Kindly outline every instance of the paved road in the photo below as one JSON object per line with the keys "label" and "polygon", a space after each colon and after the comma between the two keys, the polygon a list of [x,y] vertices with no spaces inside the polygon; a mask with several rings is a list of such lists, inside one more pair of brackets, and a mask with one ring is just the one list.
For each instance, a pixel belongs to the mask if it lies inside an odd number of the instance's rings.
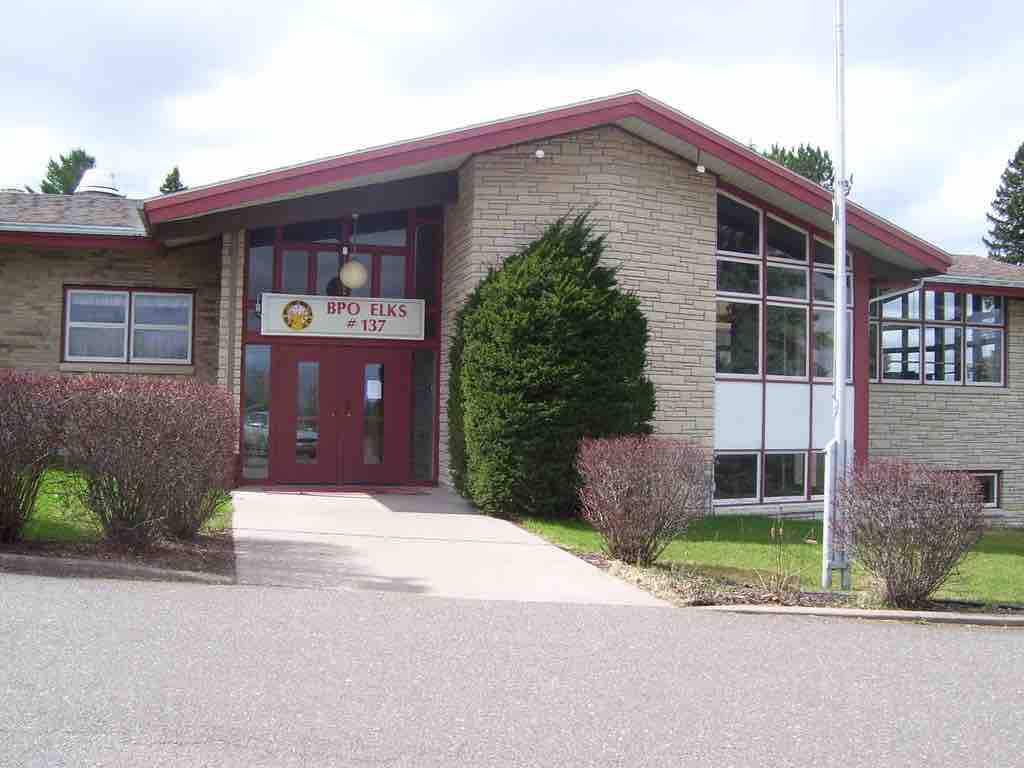
{"label": "paved road", "polygon": [[1024,634],[1015,631],[792,618],[741,617],[661,608],[460,600],[382,591],[149,583],[0,575],[0,764],[16,766],[470,766],[1011,766],[1024,764]]}

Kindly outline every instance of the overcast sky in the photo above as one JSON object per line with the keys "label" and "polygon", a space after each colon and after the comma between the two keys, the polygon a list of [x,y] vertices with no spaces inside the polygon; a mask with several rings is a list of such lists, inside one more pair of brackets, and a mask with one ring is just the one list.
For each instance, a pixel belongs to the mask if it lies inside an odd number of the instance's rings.
{"label": "overcast sky", "polygon": [[[49,158],[79,145],[90,151],[130,196],[152,196],[170,167],[179,164],[184,184],[197,185],[283,165],[637,88],[743,142],[832,145],[832,3],[827,0],[703,0],[530,3],[447,0],[438,3],[336,2],[283,3],[254,0],[235,5],[207,0],[179,0],[166,4],[131,2],[49,3],[42,0],[6,5],[0,51],[0,187],[38,184]],[[848,0],[848,160],[854,179],[852,198],[953,253],[982,253],[986,213],[1007,160],[1024,140],[1024,5],[1008,0]]]}

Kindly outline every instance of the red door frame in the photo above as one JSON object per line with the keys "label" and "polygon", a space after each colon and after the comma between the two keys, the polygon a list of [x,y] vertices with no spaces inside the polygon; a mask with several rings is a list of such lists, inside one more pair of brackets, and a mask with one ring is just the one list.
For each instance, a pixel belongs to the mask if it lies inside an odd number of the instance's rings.
{"label": "red door frame", "polygon": [[[436,330],[422,341],[359,339],[293,339],[283,342],[281,337],[263,336],[257,331],[250,331],[247,324],[248,311],[256,298],[250,297],[248,231],[242,244],[244,256],[242,268],[243,298],[240,310],[242,341],[239,363],[240,377],[239,452],[236,476],[237,484],[257,484],[276,481],[275,462],[271,460],[269,477],[265,480],[244,478],[241,471],[244,455],[245,349],[250,343],[270,346],[271,376],[279,360],[283,362],[288,349],[317,346],[334,350],[393,349],[407,350],[411,362],[411,352],[418,350],[430,350],[435,354],[433,448],[432,477],[428,480],[404,480],[407,485],[433,486],[437,484],[439,475],[440,398],[443,276],[445,266],[444,249],[444,215],[441,206],[407,210],[407,245],[400,247],[360,245],[351,244],[351,219],[341,217],[342,243],[303,243],[283,240],[283,226],[275,227],[272,290],[279,291],[281,287],[281,252],[284,248],[310,251],[310,291],[315,287],[315,252],[335,250],[348,245],[350,252],[405,254],[406,258],[406,296],[416,296],[416,249],[418,228],[423,225],[436,225],[433,301],[426,318],[427,327]],[[379,260],[375,259],[373,281],[374,294],[379,286]],[[276,402],[276,395],[272,387],[271,399]]]}
{"label": "red door frame", "polygon": [[[337,482],[339,444],[338,415],[331,384],[336,378],[336,355],[332,350],[316,347],[290,347],[280,347],[272,352],[269,449],[271,479],[276,482],[317,484]],[[299,436],[308,439],[310,431],[298,423],[297,400],[299,379],[296,367],[303,361],[318,364],[318,417],[317,442],[315,446],[305,443],[300,451]]]}

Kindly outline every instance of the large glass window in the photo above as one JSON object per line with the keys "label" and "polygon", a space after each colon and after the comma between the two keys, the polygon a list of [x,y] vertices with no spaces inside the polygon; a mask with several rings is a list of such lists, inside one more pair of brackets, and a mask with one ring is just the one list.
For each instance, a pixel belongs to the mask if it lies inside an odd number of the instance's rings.
{"label": "large glass window", "polygon": [[871,300],[871,355],[881,354],[880,377],[882,381],[922,382],[932,384],[1001,385],[1004,380],[1005,307],[1003,297],[987,295],[963,295],[955,292],[929,289],[907,291],[902,294]]}
{"label": "large glass window", "polygon": [[65,296],[65,315],[66,319],[64,359],[68,361],[111,362],[131,362],[161,364],[187,364],[191,363],[193,298],[191,293],[95,289],[68,289]]}
{"label": "large glass window", "polygon": [[766,254],[768,258],[787,259],[803,262],[807,262],[807,235],[800,231],[783,223],[774,217],[768,216],[766,227]]}
{"label": "large glass window", "polygon": [[792,268],[769,264],[767,268],[766,295],[771,298],[780,298],[793,299],[807,301],[807,270],[802,268]]}
{"label": "large glass window", "polygon": [[282,255],[281,292],[292,294],[306,294],[310,291],[308,287],[309,277],[309,253],[304,250],[285,250]]}
{"label": "large glass window", "polygon": [[274,247],[272,243],[268,245],[264,242],[266,235],[265,231],[257,230],[262,236],[255,241],[262,244],[250,246],[248,257],[248,271],[246,292],[247,300],[247,329],[256,332],[260,331],[260,321],[261,299],[263,293],[273,291],[274,281]]}
{"label": "large glass window", "polygon": [[804,498],[806,489],[806,474],[805,470],[806,456],[805,452],[796,452],[792,453],[766,453],[764,459],[764,498]]}
{"label": "large glass window", "polygon": [[358,244],[401,247],[406,245],[408,216],[404,211],[393,211],[359,216],[353,223],[353,232],[351,241]]}
{"label": "large glass window", "polygon": [[714,464],[715,500],[754,500],[758,499],[759,473],[759,453],[747,453],[745,454],[716,454]]}
{"label": "large glass window", "polygon": [[719,194],[717,204],[717,248],[721,251],[748,254],[760,254],[760,212],[756,209],[739,202],[727,196]]}
{"label": "large glass window", "polygon": [[717,372],[722,374],[755,375],[759,373],[760,305],[755,303],[723,301],[717,301],[716,344]]}
{"label": "large glass window", "polygon": [[436,395],[437,355],[434,350],[415,350],[413,354],[412,387],[413,391],[411,459],[411,476],[414,481],[429,481],[433,479],[436,407],[437,399]]}
{"label": "large glass window", "polygon": [[775,305],[769,305],[766,309],[766,374],[773,376],[802,377],[807,376],[807,310],[803,307],[794,307]]}

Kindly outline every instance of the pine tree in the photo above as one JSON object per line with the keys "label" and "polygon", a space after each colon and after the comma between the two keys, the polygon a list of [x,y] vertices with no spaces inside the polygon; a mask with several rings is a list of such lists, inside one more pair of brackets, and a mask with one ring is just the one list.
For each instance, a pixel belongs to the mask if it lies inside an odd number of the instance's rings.
{"label": "pine tree", "polygon": [[67,155],[59,155],[59,162],[52,159],[48,162],[46,177],[40,182],[40,192],[47,194],[73,194],[86,170],[94,167],[96,159],[80,148],[75,148]]}
{"label": "pine tree", "polygon": [[986,215],[991,225],[988,238],[982,238],[988,248],[990,257],[1000,261],[1016,264],[1024,264],[1024,144],[1022,144],[1009,162],[1003,174],[992,205],[992,212]]}
{"label": "pine tree", "polygon": [[834,184],[835,174],[831,158],[828,151],[809,144],[801,144],[797,147],[790,149],[774,143],[770,150],[762,153],[765,157],[781,164],[804,177],[831,190]]}
{"label": "pine tree", "polygon": [[162,194],[166,194],[186,190],[187,188],[181,181],[179,167],[175,165],[170,173],[168,173],[163,183],[158,189]]}

